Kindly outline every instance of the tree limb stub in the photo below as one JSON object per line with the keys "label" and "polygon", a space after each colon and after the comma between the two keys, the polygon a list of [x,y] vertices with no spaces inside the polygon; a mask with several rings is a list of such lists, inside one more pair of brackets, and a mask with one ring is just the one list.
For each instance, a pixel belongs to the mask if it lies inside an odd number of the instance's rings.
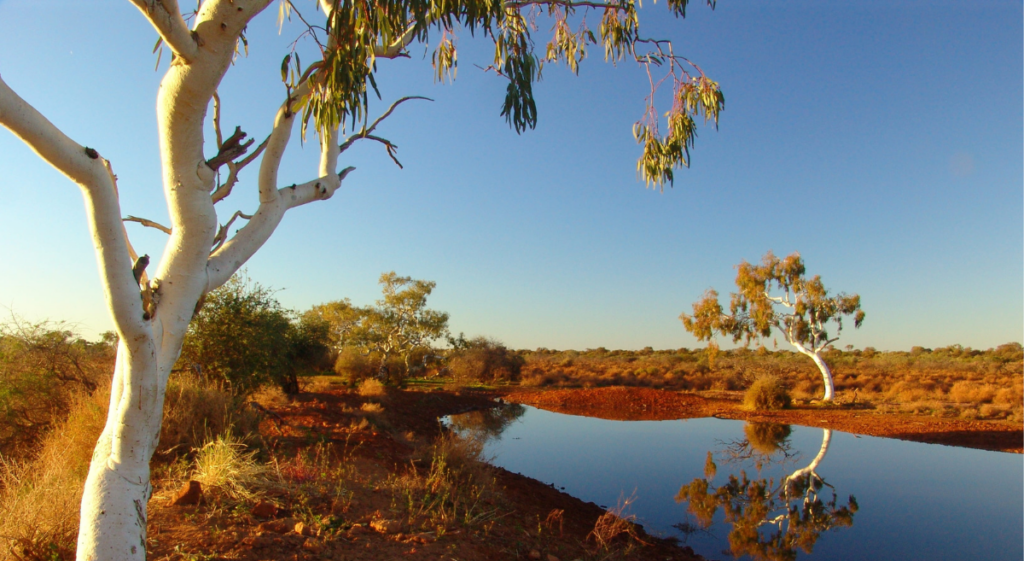
{"label": "tree limb stub", "polygon": [[147,227],[153,228],[161,231],[169,235],[172,233],[172,229],[155,221],[130,215],[122,219],[125,222],[135,222]]}
{"label": "tree limb stub", "polygon": [[254,142],[254,139],[250,139],[246,142],[243,142],[247,135],[237,126],[234,133],[222,142],[219,148],[218,154],[206,162],[207,166],[216,172],[222,164],[230,162],[243,155]]}

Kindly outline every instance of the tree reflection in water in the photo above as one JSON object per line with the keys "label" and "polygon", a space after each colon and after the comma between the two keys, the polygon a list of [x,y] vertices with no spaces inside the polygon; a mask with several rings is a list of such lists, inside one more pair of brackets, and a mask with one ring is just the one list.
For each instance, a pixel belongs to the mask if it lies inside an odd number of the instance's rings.
{"label": "tree reflection in water", "polygon": [[[815,472],[827,453],[833,432],[825,428],[821,449],[811,463],[777,482],[773,479],[749,479],[745,471],[740,471],[739,477],[730,474],[726,483],[716,488],[710,483],[718,471],[712,453],[708,453],[704,478],[697,478],[682,487],[676,497],[676,502],[687,502],[687,509],[706,531],[720,507],[724,513],[725,521],[732,526],[728,537],[732,556],[748,555],[759,561],[790,561],[796,559],[798,549],[810,554],[820,534],[828,530],[852,526],[854,513],[859,509],[856,500],[851,494],[846,505],[838,505],[836,489]],[[790,426],[765,423],[748,423],[745,429],[746,440],[727,444],[722,454],[725,463],[752,460],[759,474],[763,466],[776,461],[782,463],[794,457],[788,442]]]}
{"label": "tree reflection in water", "polygon": [[448,426],[462,437],[472,438],[483,444],[489,440],[499,440],[501,433],[522,416],[526,411],[524,406],[514,403],[499,403],[494,407],[484,410],[473,411],[448,417]]}

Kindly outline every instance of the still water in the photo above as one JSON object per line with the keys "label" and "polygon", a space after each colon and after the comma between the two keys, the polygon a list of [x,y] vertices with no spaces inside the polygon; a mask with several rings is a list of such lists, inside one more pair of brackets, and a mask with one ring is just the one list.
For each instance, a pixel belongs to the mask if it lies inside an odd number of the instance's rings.
{"label": "still water", "polygon": [[757,424],[711,418],[667,421],[613,421],[561,414],[515,405],[447,418],[447,422],[460,432],[485,439],[484,454],[496,465],[555,486],[576,497],[612,508],[628,500],[628,510],[651,534],[676,537],[709,559],[789,559],[836,560],[840,559],[951,560],[974,559],[1020,561],[1024,556],[1024,459],[1019,455],[899,441],[798,426]]}

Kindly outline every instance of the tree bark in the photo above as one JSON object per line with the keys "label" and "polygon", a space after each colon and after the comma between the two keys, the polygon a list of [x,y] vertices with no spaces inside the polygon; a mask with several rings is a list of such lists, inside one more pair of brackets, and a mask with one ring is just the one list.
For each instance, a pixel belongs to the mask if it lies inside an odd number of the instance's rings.
{"label": "tree bark", "polygon": [[818,367],[823,377],[824,387],[824,392],[823,401],[830,402],[834,400],[834,383],[831,371],[828,365],[818,352],[811,352],[809,355]]}

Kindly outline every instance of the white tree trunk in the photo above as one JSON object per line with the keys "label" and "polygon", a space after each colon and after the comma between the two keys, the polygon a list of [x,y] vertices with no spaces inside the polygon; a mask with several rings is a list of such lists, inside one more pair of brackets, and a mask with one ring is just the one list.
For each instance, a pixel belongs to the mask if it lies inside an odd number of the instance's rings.
{"label": "white tree trunk", "polygon": [[819,452],[809,465],[794,472],[787,478],[787,487],[789,481],[805,476],[809,474],[815,475],[817,468],[827,453],[829,448],[832,434],[832,429],[823,429],[823,440]]}
{"label": "white tree trunk", "polygon": [[[258,175],[259,207],[248,224],[211,254],[218,227],[214,203],[215,173],[204,157],[203,130],[207,108],[234,55],[238,37],[250,20],[267,7],[271,0],[208,0],[202,5],[192,29],[187,28],[175,0],[132,0],[175,54],[159,89],[157,111],[164,193],[171,221],[170,236],[162,259],[145,289],[152,292],[155,309],[144,310],[139,281],[133,274],[132,254],[122,222],[113,170],[97,151],[77,144],[60,131],[0,80],[0,124],[26,142],[39,156],[77,183],[83,193],[104,291],[119,339],[107,423],[96,445],[84,489],[77,554],[79,561],[145,560],[147,504],[151,494],[149,462],[158,444],[167,382],[200,297],[226,282],[268,239],[288,209],[331,197],[351,168],[337,172],[339,149],[336,129],[322,140],[319,178],[279,190],[276,177],[295,119],[288,99],[277,114]],[[301,95],[302,85],[292,95]]]}
{"label": "white tree trunk", "polygon": [[834,383],[832,374],[830,369],[825,361],[818,352],[813,352],[808,354],[818,367],[823,377],[824,387],[824,392],[823,401],[830,402],[834,400]]}
{"label": "white tree trunk", "polygon": [[830,402],[834,400],[834,383],[831,371],[824,359],[820,355],[820,349],[807,350],[800,342],[795,340],[789,333],[784,330],[783,331],[791,345],[801,353],[811,358],[818,367],[822,375],[824,384],[824,392],[823,401]]}

